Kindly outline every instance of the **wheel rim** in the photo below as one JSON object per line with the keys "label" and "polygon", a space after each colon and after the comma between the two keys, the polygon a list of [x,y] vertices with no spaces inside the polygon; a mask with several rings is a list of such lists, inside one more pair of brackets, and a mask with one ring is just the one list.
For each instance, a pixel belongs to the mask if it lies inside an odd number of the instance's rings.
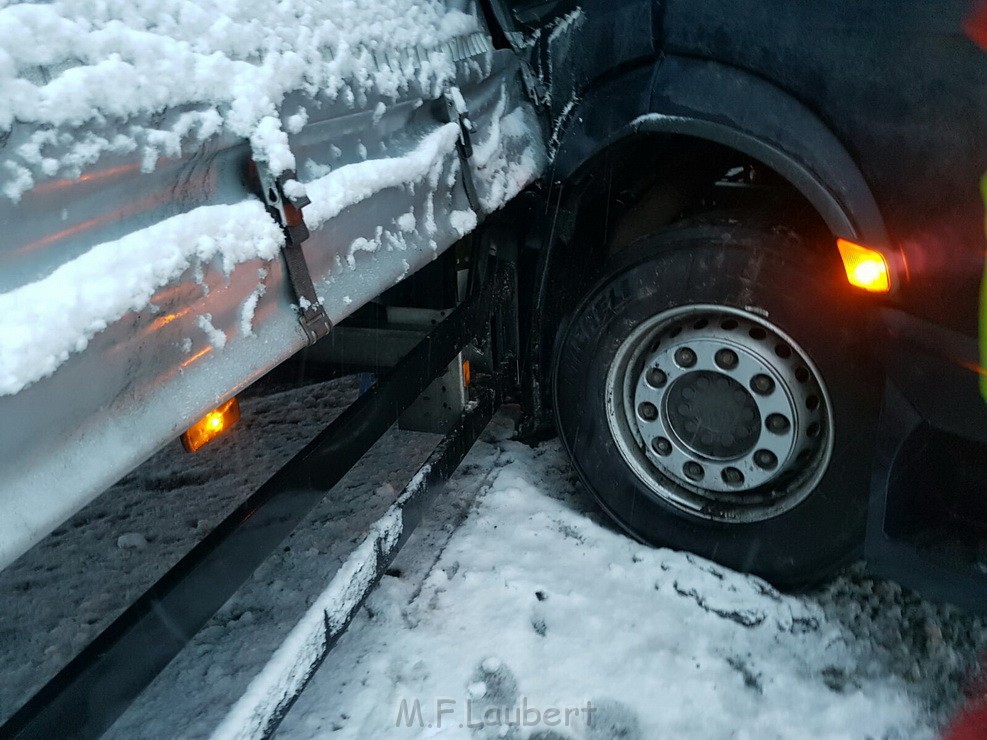
{"label": "wheel rim", "polygon": [[715,305],[692,305],[666,311],[644,322],[621,344],[608,372],[607,407],[611,433],[622,456],[655,497],[697,517],[726,522],[756,522],[774,517],[797,506],[812,492],[828,465],[832,449],[832,407],[823,379],[804,349],[765,318],[746,311]]}

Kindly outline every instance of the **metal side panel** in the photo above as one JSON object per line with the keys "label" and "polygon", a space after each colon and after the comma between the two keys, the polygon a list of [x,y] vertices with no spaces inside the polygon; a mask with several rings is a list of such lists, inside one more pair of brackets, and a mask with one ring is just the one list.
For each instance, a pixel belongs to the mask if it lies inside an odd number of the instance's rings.
{"label": "metal side panel", "polygon": [[[128,313],[94,336],[84,351],[71,355],[53,374],[12,395],[0,396],[0,568],[7,564],[210,409],[242,389],[306,344],[280,258],[242,262],[227,274],[216,262],[194,265],[152,297],[149,307]],[[37,280],[97,245],[201,206],[236,203],[254,197],[245,181],[250,150],[244,141],[216,138],[172,160],[159,160],[152,173],[141,172],[141,155],[106,157],[75,181],[57,180],[37,185],[16,204],[0,201],[0,293]],[[334,323],[430,261],[458,239],[471,220],[455,147],[420,183],[372,189],[362,200],[346,194],[347,205],[315,229],[303,247],[317,291]],[[298,94],[283,102],[283,118],[305,109],[308,124],[290,138],[300,181],[315,183],[349,164],[409,156],[433,133],[445,126],[442,103],[428,82],[404,89],[396,99],[335,101]],[[487,36],[475,34],[452,46],[458,77],[479,146],[488,141],[486,171],[476,175],[481,200],[492,204],[521,189],[544,163],[543,142],[519,140],[516,123],[522,119],[533,126],[534,112],[520,98],[517,61],[509,51],[493,51]],[[199,323],[204,315],[227,338],[221,347]],[[516,135],[502,135],[499,119],[522,105],[508,126]],[[315,197],[305,216],[323,205]]]}

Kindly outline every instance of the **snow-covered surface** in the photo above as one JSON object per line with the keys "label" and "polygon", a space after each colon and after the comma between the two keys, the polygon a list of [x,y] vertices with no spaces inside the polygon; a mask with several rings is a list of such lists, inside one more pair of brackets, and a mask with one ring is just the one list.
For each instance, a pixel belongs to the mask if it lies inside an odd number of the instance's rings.
{"label": "snow-covered surface", "polygon": [[[486,212],[491,212],[501,207],[514,197],[542,171],[547,159],[546,149],[536,122],[525,108],[518,107],[505,114],[507,95],[503,93],[491,121],[491,130],[483,140],[474,147],[473,168],[487,187],[481,198],[481,205]],[[515,160],[509,153],[520,141],[522,145],[520,156]]]}
{"label": "snow-covered surface", "polygon": [[[89,4],[67,0],[44,5],[20,4],[0,8],[0,94],[8,93],[11,108],[0,114],[0,141],[12,126],[37,127],[30,143],[0,145],[0,171],[13,198],[42,177],[77,176],[104,151],[90,146],[93,126],[117,127],[116,149],[121,137],[167,142],[166,155],[180,155],[190,131],[191,111],[180,115],[174,132],[144,128],[140,117],[199,105],[199,141],[225,131],[251,140],[255,159],[269,161],[274,172],[296,166],[285,131],[300,131],[309,117],[304,107],[289,116],[278,109],[287,93],[318,94],[320,106],[342,97],[340,114],[365,106],[368,93],[396,98],[411,83],[437,97],[447,89],[459,108],[467,104],[452,82],[457,68],[442,44],[477,29],[477,18],[456,8],[457,0],[375,0],[267,3],[226,0]],[[93,247],[32,282],[0,295],[0,396],[13,394],[54,372],[73,353],[84,351],[92,337],[131,311],[146,309],[154,292],[180,278],[190,267],[200,271],[215,260],[226,274],[245,260],[275,258],[284,238],[259,202],[252,199],[232,205],[201,206]],[[409,233],[438,251],[435,201],[441,188],[455,186],[455,168],[446,167],[448,183],[439,180],[459,137],[457,124],[438,125],[405,153],[343,164],[304,184],[293,179],[285,185],[290,195],[312,199],[304,214],[309,227],[316,230],[348,208],[392,187],[414,188],[426,179],[430,194],[425,214],[406,213],[392,231],[385,225],[352,241],[345,262],[354,269],[356,253],[408,248]],[[508,92],[502,89],[487,132],[482,132],[472,165],[485,212],[500,208],[541,172],[546,157],[532,113],[520,107],[507,112]],[[478,215],[469,209],[446,213],[455,235],[461,236],[477,226]],[[221,330],[201,315],[196,320],[218,350],[226,344]],[[258,294],[244,302],[240,324],[249,336]],[[376,123],[388,107],[381,100],[373,110]],[[396,53],[409,47],[417,50],[413,60]],[[41,167],[41,174],[23,169],[33,163]],[[46,44],[28,39],[43,32]]]}
{"label": "snow-covered surface", "polygon": [[[906,596],[894,585],[847,574],[820,593],[799,597],[782,595],[760,580],[734,573],[691,555],[640,546],[612,528],[575,480],[556,440],[534,448],[501,439],[496,460],[465,521],[437,548],[434,531],[408,546],[282,725],[279,737],[527,738],[555,730],[560,738],[929,737],[957,697],[959,680],[987,639],[984,622]],[[585,707],[596,707],[588,725]],[[528,707],[518,727],[518,709]]]}
{"label": "snow-covered surface", "polygon": [[[256,160],[266,162],[274,175],[296,166],[286,133],[302,130],[308,112],[280,110],[288,94],[316,95],[321,106],[339,103],[340,115],[366,106],[368,94],[395,100],[413,84],[416,90],[438,98],[457,76],[453,55],[444,45],[480,29],[475,16],[458,8],[458,0],[348,0],[268,3],[257,0],[155,0],[91,2],[63,0],[44,4],[0,5],[0,94],[6,103],[0,114],[0,171],[4,194],[16,201],[37,182],[54,177],[76,178],[103,155],[143,149],[144,170],[152,170],[159,155],[177,156],[205,140],[224,133],[249,140]],[[245,259],[273,259],[283,238],[260,204],[251,200],[233,205],[201,207],[96,246],[38,280],[0,295],[0,395],[12,394],[55,371],[73,352],[83,351],[94,334],[129,312],[145,308],[154,291],[178,278],[192,264],[206,264],[218,257],[226,273]],[[288,195],[312,197],[305,219],[315,229],[347,208],[387,188],[415,184],[437,169],[455,145],[457,126],[441,126],[405,155],[350,163],[306,185],[289,180]],[[539,173],[543,158],[531,149],[509,168],[490,168],[484,206],[494,211]],[[520,110],[504,119],[522,135],[531,135]],[[458,214],[454,226],[460,235],[476,224],[476,216]],[[506,157],[498,130],[488,137],[492,156]],[[379,239],[362,239],[350,252],[374,250]],[[373,110],[376,123],[388,108],[381,100]],[[434,232],[434,216],[421,224]]]}
{"label": "snow-covered surface", "polygon": [[[115,241],[100,244],[41,279],[0,295],[0,395],[12,394],[53,373],[73,352],[83,352],[92,336],[129,312],[144,309],[156,291],[183,275],[190,267],[218,260],[227,274],[239,263],[256,258],[275,259],[284,241],[282,232],[257,199],[250,199],[235,205],[204,206],[170,218]],[[417,183],[442,166],[458,140],[458,125],[445,124],[423,138],[419,145],[403,156],[359,162],[343,166],[305,185],[312,203],[305,210],[306,223],[315,230],[347,208],[387,188]],[[216,349],[224,347],[226,337],[203,315],[197,321]],[[521,170],[513,180],[525,185],[537,174],[531,155],[512,170]],[[491,179],[497,185],[490,204],[498,208],[511,195],[499,179]],[[476,226],[475,213],[472,220],[457,216],[457,226]],[[499,133],[493,149],[500,144]]]}
{"label": "snow-covered surface", "polygon": [[377,573],[378,553],[393,549],[401,536],[403,521],[401,510],[393,506],[372,526],[367,536],[343,563],[328,585],[318,596],[255,678],[212,735],[217,740],[245,740],[249,738],[264,738],[270,721],[297,696],[322,657],[323,646],[343,628],[369,589]]}
{"label": "snow-covered surface", "polygon": [[[37,129],[13,151],[3,151],[0,166],[4,195],[16,200],[39,179],[55,176],[74,177],[104,154],[143,151],[146,166],[152,167],[159,154],[178,154],[184,138],[204,140],[222,131],[250,140],[256,157],[278,174],[295,166],[278,106],[289,92],[300,90],[353,101],[373,92],[396,98],[412,78],[440,88],[454,71],[450,59],[438,50],[442,44],[478,29],[477,18],[440,0],[344,0],[273,2],[254,0],[59,0],[49,3],[15,3],[0,7],[0,136],[19,124]],[[168,109],[183,111],[164,128],[156,126],[152,117]],[[414,48],[423,50],[414,64],[397,52]],[[290,120],[291,128],[304,121]]]}
{"label": "snow-covered surface", "polygon": [[24,387],[53,373],[72,353],[83,351],[92,337],[129,311],[144,309],[153,294],[194,265],[218,259],[228,273],[237,264],[253,258],[274,259],[283,243],[281,230],[266,213],[261,201],[249,200],[233,205],[204,206],[168,219],[114,241],[100,244],[39,280],[0,295],[0,396],[16,393]]}
{"label": "snow-covered surface", "polygon": [[[465,729],[467,701],[474,722],[490,707],[527,703],[530,710],[595,708],[596,727],[585,726],[585,710],[544,738],[763,737],[928,737],[959,700],[962,680],[987,642],[987,624],[851,570],[817,593],[785,597],[763,583],[686,554],[642,547],[614,530],[582,489],[555,440],[532,447],[510,441],[511,419],[501,415],[478,444],[284,721],[280,737],[390,738],[532,737],[553,727]],[[184,552],[251,488],[261,482],[357,392],[354,380],[289,389],[277,387],[244,402],[243,431],[199,457],[167,449],[2,574],[0,707],[4,716]],[[110,732],[114,738],[209,736],[254,680],[256,692],[270,687],[263,669],[343,568],[366,560],[357,556],[371,522],[380,520],[434,443],[435,436],[391,431],[204,629]],[[417,699],[425,726],[444,708],[443,727],[396,727],[402,700],[412,713]]]}
{"label": "snow-covered surface", "polygon": [[[66,239],[43,250],[48,263],[28,265],[24,277],[34,281],[0,297],[0,407],[26,423],[0,432],[4,509],[17,515],[0,518],[0,564],[6,565],[196,418],[305,344],[278,255],[281,233],[256,201],[235,202],[246,195],[236,177],[215,195],[232,204],[199,207],[169,218],[164,217],[197,202],[173,182],[178,173],[212,156],[208,148],[197,157],[168,161],[165,177],[132,173],[116,185],[119,199],[152,181],[150,201],[167,192],[163,208],[112,229],[113,239],[99,231],[76,237],[93,219],[114,221],[120,214],[104,208],[57,233]],[[359,114],[313,106],[313,127],[291,142],[306,162],[299,173],[312,200],[305,213],[313,230],[305,250],[316,291],[334,324],[431,260],[479,221],[462,188],[462,164],[454,151],[459,129],[436,121],[437,106],[423,100],[417,87],[409,99],[386,108],[378,130],[369,127],[377,108],[368,103]],[[508,51],[489,53],[475,38],[458,51],[457,74],[480,125],[475,137],[484,156],[472,165],[482,210],[496,209],[535,178],[544,164],[544,149],[532,109],[520,105],[520,90],[504,82],[514,78],[517,61]],[[209,188],[210,173],[231,180],[230,158],[241,161],[245,146],[226,141],[214,168],[195,187]],[[356,144],[363,138],[375,145],[371,160],[354,160]],[[28,238],[8,243],[10,260],[30,253]],[[0,221],[22,225],[17,206],[8,204]],[[62,486],[64,469],[74,469],[73,487]],[[54,413],[34,414],[47,403]],[[103,448],[107,454],[93,457],[90,450]],[[24,459],[28,439],[34,454]],[[307,166],[314,159],[324,168]]]}
{"label": "snow-covered surface", "polygon": [[318,228],[341,212],[345,207],[362,201],[387,188],[419,182],[444,161],[445,157],[453,151],[458,137],[458,128],[456,124],[449,123],[438,128],[423,139],[416,149],[400,157],[371,160],[349,164],[305,185],[308,195],[312,202],[304,211],[306,222],[311,228]]}

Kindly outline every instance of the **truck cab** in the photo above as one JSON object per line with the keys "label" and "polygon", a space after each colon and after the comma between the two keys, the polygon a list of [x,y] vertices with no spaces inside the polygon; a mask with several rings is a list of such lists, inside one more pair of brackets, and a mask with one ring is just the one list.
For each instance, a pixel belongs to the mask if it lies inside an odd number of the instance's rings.
{"label": "truck cab", "polygon": [[987,57],[968,32],[977,6],[962,0],[945,3],[838,2],[822,6],[776,2],[492,3],[507,42],[528,57],[534,88],[551,123],[552,163],[546,177],[547,222],[531,359],[535,408],[552,408],[555,423],[586,485],[635,538],[691,550],[781,583],[811,582],[845,560],[865,554],[871,568],[930,594],[981,610],[987,596],[982,574],[987,407],[984,385],[984,207],[979,184],[987,168]]}

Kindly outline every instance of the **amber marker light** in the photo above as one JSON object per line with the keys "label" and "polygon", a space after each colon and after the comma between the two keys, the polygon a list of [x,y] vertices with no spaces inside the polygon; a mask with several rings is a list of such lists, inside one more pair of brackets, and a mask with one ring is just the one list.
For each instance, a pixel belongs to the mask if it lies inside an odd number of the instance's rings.
{"label": "amber marker light", "polygon": [[464,386],[469,387],[471,380],[471,366],[469,360],[464,360],[462,364],[463,378],[463,382]]}
{"label": "amber marker light", "polygon": [[240,410],[237,398],[234,397],[217,408],[207,414],[182,434],[180,439],[185,450],[189,452],[194,452],[225,432],[240,418]]}
{"label": "amber marker light", "polygon": [[852,285],[870,292],[882,293],[890,291],[891,287],[890,270],[886,259],[881,252],[840,238],[837,242],[848,280]]}

